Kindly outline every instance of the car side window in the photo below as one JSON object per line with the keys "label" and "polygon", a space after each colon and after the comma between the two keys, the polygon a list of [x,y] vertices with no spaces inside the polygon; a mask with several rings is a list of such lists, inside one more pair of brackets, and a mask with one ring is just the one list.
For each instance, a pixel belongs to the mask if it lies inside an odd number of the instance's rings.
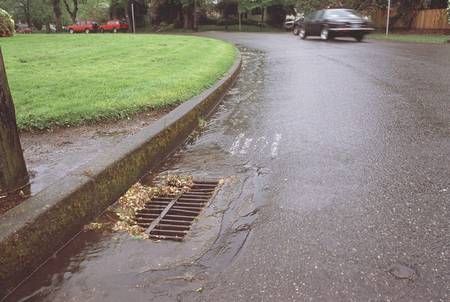
{"label": "car side window", "polygon": [[322,10],[318,11],[315,15],[314,20],[316,21],[321,20],[324,14],[324,12],[325,11]]}
{"label": "car side window", "polygon": [[310,21],[314,18],[315,12],[313,12],[309,14],[305,17],[305,21]]}

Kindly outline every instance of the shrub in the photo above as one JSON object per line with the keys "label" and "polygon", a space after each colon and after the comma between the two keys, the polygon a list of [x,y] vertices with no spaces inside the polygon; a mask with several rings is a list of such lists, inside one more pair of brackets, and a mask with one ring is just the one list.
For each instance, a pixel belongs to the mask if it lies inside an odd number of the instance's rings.
{"label": "shrub", "polygon": [[13,35],[14,33],[14,22],[10,14],[4,10],[0,8],[0,37],[9,37]]}

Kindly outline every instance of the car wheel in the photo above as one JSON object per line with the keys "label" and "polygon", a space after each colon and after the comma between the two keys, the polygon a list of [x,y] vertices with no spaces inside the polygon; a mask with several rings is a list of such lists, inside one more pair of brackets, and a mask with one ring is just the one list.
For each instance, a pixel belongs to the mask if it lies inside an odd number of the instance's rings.
{"label": "car wheel", "polygon": [[297,36],[298,34],[299,36],[299,32],[300,32],[298,27],[296,25],[293,30],[293,34]]}
{"label": "car wheel", "polygon": [[364,35],[362,34],[358,34],[360,35],[356,35],[354,38],[359,42],[362,42],[364,39]]}
{"label": "car wheel", "polygon": [[306,31],[305,28],[302,27],[299,32],[299,35],[301,39],[306,39],[307,37]]}
{"label": "car wheel", "polygon": [[323,40],[328,40],[330,39],[330,35],[329,32],[328,27],[323,27],[320,34],[320,38]]}
{"label": "car wheel", "polygon": [[88,34],[90,33],[90,30],[89,29],[85,29],[85,33]]}
{"label": "car wheel", "polygon": [[74,30],[72,29],[70,29],[69,32],[70,34],[74,34]]}
{"label": "car wheel", "polygon": [[118,31],[117,28],[113,28],[112,32],[115,33],[119,32]]}

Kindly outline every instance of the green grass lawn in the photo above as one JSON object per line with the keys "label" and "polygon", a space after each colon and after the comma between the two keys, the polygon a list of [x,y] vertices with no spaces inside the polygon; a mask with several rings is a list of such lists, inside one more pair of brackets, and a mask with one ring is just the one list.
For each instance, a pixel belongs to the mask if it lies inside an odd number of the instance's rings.
{"label": "green grass lawn", "polygon": [[[272,33],[273,32],[286,32],[286,30],[268,25],[265,25],[262,27],[255,25],[241,25],[241,32],[263,32],[267,33],[268,32]],[[222,31],[235,32],[239,32],[239,26],[235,24],[229,25],[226,30],[224,25],[199,25],[198,32],[213,31]],[[189,29],[189,30],[184,29],[180,28],[174,28],[168,27],[161,29],[160,33],[193,33],[194,31]],[[140,29],[139,33],[151,33],[146,29]]]}
{"label": "green grass lawn", "polygon": [[179,103],[197,94],[217,81],[231,66],[236,55],[236,48],[230,44],[212,39],[188,36],[162,35],[96,34],[56,35],[35,34],[31,35],[17,35],[11,38],[1,38],[0,43],[4,55],[9,82],[15,104],[19,129],[42,129],[56,126],[77,125],[82,123],[127,117],[139,111]]}
{"label": "green grass lawn", "polygon": [[446,43],[450,39],[450,35],[427,34],[390,34],[387,36],[381,33],[375,33],[368,36],[370,39],[386,40],[404,42],[427,43]]}

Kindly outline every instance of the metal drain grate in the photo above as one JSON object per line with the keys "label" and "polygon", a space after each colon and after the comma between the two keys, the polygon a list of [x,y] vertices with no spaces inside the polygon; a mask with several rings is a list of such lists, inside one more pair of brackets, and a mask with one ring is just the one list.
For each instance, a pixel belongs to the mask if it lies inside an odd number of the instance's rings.
{"label": "metal drain grate", "polygon": [[182,241],[187,233],[190,229],[193,222],[207,204],[213,195],[219,183],[218,181],[193,181],[193,185],[185,192],[177,196],[171,196],[155,197],[145,204],[144,209],[138,210],[135,216],[136,221],[138,225],[146,229],[145,233],[147,233],[151,239],[162,240],[169,240]]}

